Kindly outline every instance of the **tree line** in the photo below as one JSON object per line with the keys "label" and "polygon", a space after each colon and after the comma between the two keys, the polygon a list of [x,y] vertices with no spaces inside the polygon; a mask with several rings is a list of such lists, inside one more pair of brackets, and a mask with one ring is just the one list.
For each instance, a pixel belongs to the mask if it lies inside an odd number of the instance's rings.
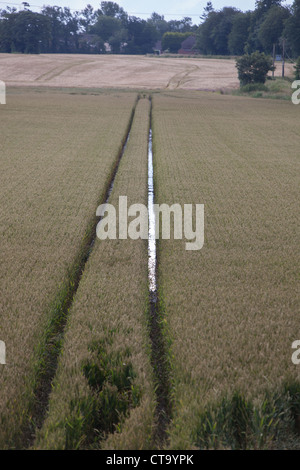
{"label": "tree line", "polygon": [[24,2],[24,9],[20,12],[14,8],[8,7],[0,12],[0,52],[41,53],[107,53],[145,54],[153,52],[153,48],[166,32],[180,33],[193,32],[197,31],[197,26],[192,24],[191,18],[184,18],[180,20],[166,21],[163,16],[153,13],[149,19],[144,20],[134,16],[130,16],[116,2],[101,2],[99,9],[95,9],[89,4],[81,11],[71,11],[69,7],[44,6],[40,13],[32,12],[28,3]]}
{"label": "tree line", "polygon": [[23,11],[10,7],[0,10],[0,52],[37,53],[108,53],[141,54],[152,53],[156,43],[161,40],[162,49],[177,53],[183,40],[190,35],[195,35],[196,39],[195,49],[200,53],[206,55],[240,55],[257,51],[271,54],[274,43],[278,47],[284,42],[288,53],[295,57],[300,55],[300,0],[294,0],[292,5],[283,5],[284,0],[257,0],[255,10],[244,12],[232,7],[225,7],[221,10],[215,10],[212,2],[208,2],[199,20],[199,24],[194,24],[189,16],[179,20],[166,21],[163,15],[154,12],[147,20],[128,15],[116,2],[101,2],[98,9],[94,9],[89,3],[82,11],[72,11],[69,7],[44,6],[39,13],[31,11],[29,3],[23,2]]}
{"label": "tree line", "polygon": [[282,45],[284,42],[286,48],[286,52],[295,57],[300,55],[300,0],[294,0],[293,5],[283,5],[284,0],[257,0],[255,11],[242,12],[237,9],[230,7],[226,7],[219,11],[215,11],[211,2],[207,3],[202,17],[203,21],[197,32],[197,47],[203,54],[218,55],[239,55],[251,53],[257,51],[269,54],[273,53],[273,45],[277,46],[277,50],[282,50]]}

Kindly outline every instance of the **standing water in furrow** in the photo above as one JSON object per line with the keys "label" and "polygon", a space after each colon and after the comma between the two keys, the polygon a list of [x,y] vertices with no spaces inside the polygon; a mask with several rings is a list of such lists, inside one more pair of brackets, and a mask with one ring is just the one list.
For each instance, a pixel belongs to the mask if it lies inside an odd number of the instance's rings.
{"label": "standing water in furrow", "polygon": [[148,141],[148,220],[149,224],[148,231],[148,277],[149,291],[150,313],[150,336],[152,347],[152,365],[156,378],[157,385],[156,392],[157,405],[156,410],[156,427],[154,431],[153,438],[154,445],[162,449],[167,438],[166,431],[171,418],[171,404],[170,395],[169,368],[164,335],[161,328],[161,317],[163,314],[159,305],[158,296],[157,263],[156,219],[155,208],[154,174],[153,161],[153,138],[151,112],[150,114],[150,125]]}
{"label": "standing water in furrow", "polygon": [[156,300],[156,292],[157,288],[156,281],[156,249],[155,226],[154,199],[153,165],[152,140],[152,130],[150,127],[149,134],[148,157],[148,201],[149,223],[148,251],[148,259],[149,281],[150,301],[155,302]]}

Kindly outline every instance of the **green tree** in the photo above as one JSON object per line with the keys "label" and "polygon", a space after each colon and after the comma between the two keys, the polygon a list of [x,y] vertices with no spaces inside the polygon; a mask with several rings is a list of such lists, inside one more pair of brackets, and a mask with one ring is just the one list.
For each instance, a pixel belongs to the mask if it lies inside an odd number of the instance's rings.
{"label": "green tree", "polygon": [[203,54],[210,55],[216,53],[214,42],[214,32],[218,26],[218,12],[210,11],[207,15],[205,20],[199,27],[197,34],[197,40],[196,45],[198,50],[200,50]]}
{"label": "green tree", "polygon": [[1,22],[0,32],[1,46],[1,51],[6,52],[35,53],[39,53],[47,47],[51,36],[51,29],[49,19],[38,13],[31,12],[31,11],[27,9],[19,12],[14,11],[7,11],[3,14],[3,18]]}
{"label": "green tree", "polygon": [[264,48],[260,40],[259,34],[261,26],[265,20],[268,13],[271,8],[276,7],[280,7],[283,1],[284,0],[256,0],[256,7],[251,16],[251,22],[248,41],[246,48],[247,52],[253,52],[258,51],[263,52]]}
{"label": "green tree", "polygon": [[109,37],[108,42],[111,47],[111,52],[117,54],[121,52],[122,52],[123,45],[126,43],[128,36],[127,30],[123,28],[121,28],[116,31],[113,35]]}
{"label": "green tree", "polygon": [[84,8],[81,12],[80,24],[87,33],[88,31],[90,26],[94,25],[96,21],[97,17],[97,13],[94,9],[92,5],[88,4],[85,9]]}
{"label": "green tree", "polygon": [[120,7],[117,3],[109,1],[102,1],[101,4],[101,11],[103,15],[113,17],[113,18],[117,17],[123,12],[123,8]]}
{"label": "green tree", "polygon": [[178,32],[180,33],[191,32],[196,28],[194,27],[193,27],[191,18],[187,17],[186,17],[181,20],[170,20],[168,23],[168,32]]}
{"label": "green tree", "polygon": [[229,38],[233,25],[234,18],[241,12],[231,7],[226,7],[219,11],[210,11],[207,16],[206,20],[199,27],[197,37],[197,47],[203,54],[211,54],[226,55],[230,53],[229,48]]}
{"label": "green tree", "polygon": [[101,3],[101,8],[98,12],[98,15],[102,15],[121,20],[123,26],[125,26],[128,20],[128,15],[124,10],[124,9],[117,4],[117,3],[109,1],[108,2],[104,1],[102,2]]}
{"label": "green tree", "polygon": [[241,12],[236,15],[233,19],[231,31],[228,37],[228,46],[230,54],[237,55],[244,55],[246,45],[248,40],[250,27],[251,23],[251,12],[247,12],[245,13]]}
{"label": "green tree", "polygon": [[165,50],[169,50],[169,52],[173,53],[177,53],[180,48],[182,43],[186,38],[190,36],[190,33],[169,32],[168,32],[163,35],[162,42],[162,49]]}
{"label": "green tree", "polygon": [[296,57],[300,55],[300,0],[295,0],[292,6],[291,10],[292,14],[288,20],[286,21],[285,26],[284,34],[286,37],[289,45],[292,51],[293,56]]}
{"label": "green tree", "polygon": [[273,44],[277,44],[282,36],[284,30],[285,22],[290,16],[290,13],[288,9],[281,6],[274,5],[270,8],[266,14],[265,18],[260,27],[258,31],[258,38],[263,47],[265,52],[271,53]]}
{"label": "green tree", "polygon": [[230,53],[228,45],[229,38],[232,28],[234,19],[240,12],[234,8],[230,7],[224,7],[219,14],[219,23],[218,27],[214,33],[214,42],[216,53],[222,55],[226,55]]}
{"label": "green tree", "polygon": [[121,20],[111,16],[106,16],[102,15],[100,16],[99,16],[96,23],[90,28],[90,32],[93,34],[97,34],[103,41],[108,41],[110,37],[114,36],[114,35],[122,29],[122,25]]}
{"label": "green tree", "polygon": [[165,32],[166,33],[169,29],[169,27],[168,22],[163,18],[165,17],[154,12],[153,14],[152,12],[151,18],[147,20],[148,23],[155,28],[158,34],[158,38],[161,38]]}
{"label": "green tree", "polygon": [[215,10],[214,9],[211,1],[208,1],[205,8],[204,9],[202,16],[199,18],[203,21],[205,21],[211,12]]}
{"label": "green tree", "polygon": [[61,41],[63,41],[63,26],[61,22],[61,11],[62,11],[61,7],[55,6],[47,6],[43,8],[41,13],[50,21],[51,34],[50,36],[49,47],[48,52],[54,53],[61,52]]}
{"label": "green tree", "polygon": [[300,55],[297,60],[296,65],[294,68],[295,68],[295,80],[300,80]]}
{"label": "green tree", "polygon": [[[96,21],[90,21],[88,32],[92,34],[96,34],[102,41],[107,43],[110,45],[112,53],[121,53],[128,38],[128,15],[116,2],[101,2],[101,9],[91,16],[92,20],[96,19]],[[93,13],[89,11],[88,14]]]}
{"label": "green tree", "polygon": [[275,6],[279,6],[282,4],[283,0],[256,0],[256,5],[255,3],[256,9],[256,10],[263,14],[268,12],[271,8]]}
{"label": "green tree", "polygon": [[16,9],[12,9],[9,7],[7,7],[7,10],[1,10],[0,19],[0,52],[5,52],[7,53],[14,52],[14,48],[12,31],[13,17],[12,13],[16,13]]}
{"label": "green tree", "polygon": [[142,54],[149,53],[153,52],[153,48],[155,44],[159,37],[157,30],[154,25],[146,21],[136,17],[130,17],[128,23],[127,32],[128,30],[128,40],[127,45],[123,51],[129,54]]}
{"label": "green tree", "polygon": [[76,52],[78,49],[78,35],[80,22],[79,15],[79,11],[72,14],[70,8],[64,7],[60,12],[60,20],[62,28],[62,34],[64,41],[64,52]]}
{"label": "green tree", "polygon": [[273,62],[271,57],[267,56],[263,53],[257,51],[249,55],[248,53],[244,55],[236,61],[236,66],[238,70],[238,75],[240,82],[241,86],[254,83],[265,83],[268,73],[273,70]]}

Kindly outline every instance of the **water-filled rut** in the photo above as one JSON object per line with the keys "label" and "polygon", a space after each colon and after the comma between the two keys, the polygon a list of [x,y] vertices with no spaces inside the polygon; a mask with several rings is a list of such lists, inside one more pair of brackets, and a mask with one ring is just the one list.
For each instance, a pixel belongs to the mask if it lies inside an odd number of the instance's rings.
{"label": "water-filled rut", "polygon": [[[169,377],[169,367],[164,333],[161,327],[163,314],[159,297],[159,293],[157,273],[157,248],[159,242],[156,238],[156,221],[154,208],[155,196],[153,153],[152,139],[153,135],[152,126],[152,102],[150,97],[150,107],[148,145],[148,230],[148,277],[149,293],[148,308],[149,314],[148,327],[151,350],[151,362],[155,383],[156,402],[155,421],[152,439],[153,448],[163,448],[167,437],[167,428],[171,418],[170,382]],[[81,281],[82,276],[94,247],[97,233],[96,228],[100,220],[96,218],[87,229],[85,239],[81,250],[77,257],[76,261],[70,270],[70,277],[67,281],[63,291],[59,293],[59,302],[53,313],[53,319],[43,344],[42,354],[46,358],[43,369],[38,372],[38,378],[35,390],[35,402],[32,408],[31,419],[23,434],[24,447],[29,448],[33,445],[36,433],[43,426],[47,413],[53,381],[62,349],[68,316]],[[133,109],[129,124],[105,190],[101,198],[101,204],[108,204],[115,182],[121,160],[125,152],[130,136],[138,99]]]}
{"label": "water-filled rut", "polygon": [[156,249],[155,226],[154,197],[154,187],[153,164],[152,139],[152,131],[151,126],[149,131],[148,154],[148,209],[149,223],[148,246],[148,261],[149,283],[149,288],[150,296],[154,302],[156,298],[156,292],[157,288],[156,281]]}
{"label": "water-filled rut", "polygon": [[[28,422],[22,433],[22,447],[27,448],[31,447],[35,439],[36,431],[42,427],[46,416],[52,387],[52,383],[55,376],[61,351],[69,312],[71,308],[81,280],[84,271],[93,249],[96,238],[96,227],[99,221],[98,217],[94,217],[88,227],[80,250],[73,264],[69,270],[69,276],[58,295],[51,313],[51,318],[44,338],[40,346],[40,352],[41,360],[36,375],[36,382],[33,401]],[[101,197],[100,203],[107,203],[113,189],[115,180],[121,160],[124,154],[129,139],[132,126],[139,97],[138,97],[132,110],[126,133],[122,142],[111,174],[108,179],[106,187]]]}
{"label": "water-filled rut", "polygon": [[161,321],[164,315],[159,297],[158,260],[157,251],[159,240],[156,239],[156,233],[155,198],[154,166],[153,145],[152,114],[152,101],[151,99],[149,136],[148,139],[148,217],[149,221],[148,242],[148,267],[149,289],[150,317],[150,336],[152,351],[151,361],[156,382],[156,425],[153,437],[153,442],[155,447],[163,448],[167,437],[167,428],[171,418],[170,379],[169,367],[166,344],[164,334],[162,327],[163,322]]}

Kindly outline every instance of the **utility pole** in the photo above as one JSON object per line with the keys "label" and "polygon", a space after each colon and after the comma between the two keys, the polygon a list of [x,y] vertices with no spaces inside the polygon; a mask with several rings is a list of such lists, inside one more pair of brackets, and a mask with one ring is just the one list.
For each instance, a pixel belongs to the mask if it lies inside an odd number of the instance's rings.
{"label": "utility pole", "polygon": [[282,51],[282,78],[284,78],[285,74],[285,44],[286,40],[287,39],[283,38]]}
{"label": "utility pole", "polygon": [[276,45],[274,42],[273,47],[273,65],[272,78],[274,79],[275,66],[276,50]]}

